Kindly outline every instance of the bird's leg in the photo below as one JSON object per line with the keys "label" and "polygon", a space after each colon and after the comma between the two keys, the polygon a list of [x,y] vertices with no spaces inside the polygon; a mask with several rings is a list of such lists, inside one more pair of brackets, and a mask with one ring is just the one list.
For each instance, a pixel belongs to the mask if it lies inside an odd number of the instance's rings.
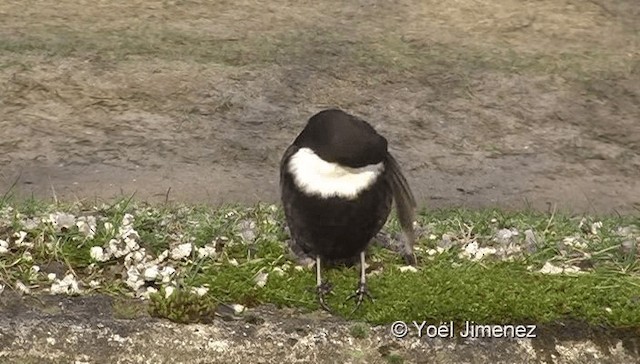
{"label": "bird's leg", "polygon": [[358,287],[354,293],[347,298],[347,301],[352,299],[356,299],[356,306],[352,312],[352,313],[356,311],[360,306],[365,297],[366,297],[373,301],[373,298],[368,291],[366,284],[366,272],[365,257],[365,253],[363,250],[360,254],[360,278]]}
{"label": "bird's leg", "polygon": [[321,307],[326,311],[331,312],[330,308],[326,304],[324,299],[325,295],[331,292],[331,287],[330,283],[322,281],[321,274],[321,260],[319,256],[316,256],[316,274],[317,284],[316,288],[318,300]]}

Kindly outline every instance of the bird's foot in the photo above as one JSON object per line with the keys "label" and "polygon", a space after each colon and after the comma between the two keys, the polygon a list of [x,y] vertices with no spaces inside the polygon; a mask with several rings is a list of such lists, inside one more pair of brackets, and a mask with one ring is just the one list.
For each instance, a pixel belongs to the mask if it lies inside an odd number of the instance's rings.
{"label": "bird's foot", "polygon": [[352,312],[352,314],[356,312],[356,311],[361,305],[365,298],[369,298],[373,303],[374,299],[369,292],[365,283],[360,283],[358,287],[355,292],[348,297],[347,298],[345,302],[355,298],[356,302],[356,306]]}
{"label": "bird's foot", "polygon": [[318,301],[320,305],[325,311],[330,312],[331,312],[331,310],[328,306],[325,301],[325,296],[328,294],[332,294],[332,285],[328,282],[324,282],[319,285],[316,288],[317,295]]}
{"label": "bird's foot", "polygon": [[411,253],[404,254],[403,257],[406,264],[412,266],[416,266],[417,264],[417,260],[415,254],[414,255],[412,251]]}

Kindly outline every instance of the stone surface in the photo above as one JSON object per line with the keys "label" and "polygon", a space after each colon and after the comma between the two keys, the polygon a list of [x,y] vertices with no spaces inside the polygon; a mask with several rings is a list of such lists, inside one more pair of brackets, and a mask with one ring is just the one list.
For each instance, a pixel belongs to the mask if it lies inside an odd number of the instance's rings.
{"label": "stone surface", "polygon": [[406,337],[399,339],[391,335],[390,325],[371,327],[356,331],[353,323],[319,312],[305,313],[267,307],[249,310],[242,319],[218,319],[208,324],[178,324],[165,320],[149,317],[143,309],[134,317],[122,314],[121,310],[141,305],[140,301],[120,302],[106,296],[71,297],[57,296],[23,297],[11,292],[6,292],[0,296],[0,362],[5,363],[280,363],[538,363],[635,363],[640,359],[640,334],[637,330],[619,331],[598,330],[577,324],[536,329],[537,338],[509,340],[505,339],[417,338],[415,326]]}

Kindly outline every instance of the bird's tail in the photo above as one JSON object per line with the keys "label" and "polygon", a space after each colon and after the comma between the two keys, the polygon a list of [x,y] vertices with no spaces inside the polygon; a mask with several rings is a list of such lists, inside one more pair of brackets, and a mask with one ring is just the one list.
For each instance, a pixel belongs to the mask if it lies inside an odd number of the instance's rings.
{"label": "bird's tail", "polygon": [[399,221],[405,236],[405,240],[403,246],[403,254],[407,264],[416,265],[416,259],[413,251],[413,247],[415,242],[415,234],[413,224],[415,217],[415,210],[417,205],[413,194],[401,170],[399,165],[393,156],[387,152],[387,163],[390,180]]}

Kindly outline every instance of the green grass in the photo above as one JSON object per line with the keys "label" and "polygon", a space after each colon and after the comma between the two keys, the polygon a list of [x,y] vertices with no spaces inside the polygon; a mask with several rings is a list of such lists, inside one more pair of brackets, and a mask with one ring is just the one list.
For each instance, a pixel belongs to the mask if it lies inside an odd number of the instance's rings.
{"label": "green grass", "polygon": [[[420,212],[418,220],[420,234],[416,254],[420,263],[416,272],[399,270],[404,265],[400,256],[377,245],[372,247],[368,261],[377,273],[368,275],[368,283],[375,302],[365,302],[359,311],[352,315],[353,302],[343,302],[357,286],[358,267],[327,268],[322,275],[335,286],[327,301],[338,314],[359,321],[381,324],[398,320],[461,321],[473,320],[478,323],[550,323],[572,320],[615,327],[640,327],[640,270],[637,247],[640,236],[640,218],[636,216],[574,216],[526,211],[476,210],[451,209]],[[52,262],[60,263],[80,281],[85,293],[104,292],[120,297],[135,295],[126,283],[125,256],[102,262],[93,261],[89,252],[93,246],[105,246],[115,238],[127,213],[132,215],[132,228],[138,233],[137,244],[151,259],[179,244],[191,243],[194,248],[189,256],[180,260],[168,258],[158,265],[175,267],[176,273],[166,281],[157,280],[153,285],[159,291],[148,296],[150,314],[180,322],[206,321],[211,319],[219,303],[237,303],[251,307],[266,303],[313,310],[318,308],[314,294],[315,278],[314,269],[296,267],[283,244],[286,239],[282,212],[278,207],[263,204],[247,207],[230,205],[221,207],[149,205],[128,198],[108,204],[79,203],[74,205],[53,204],[33,199],[20,202],[5,198],[0,205],[0,239],[10,242],[10,252],[0,255],[0,283],[12,288],[19,281],[31,287],[33,293],[44,292],[51,284],[43,268]],[[87,236],[75,225],[63,230],[45,221],[56,212],[66,212],[75,216],[93,216],[97,220],[93,237]],[[481,248],[495,248],[496,252],[476,261],[461,255],[466,245],[474,240]],[[577,266],[583,271],[578,274],[543,274],[538,272],[548,261],[558,267]],[[519,233],[506,242],[495,241],[499,229],[511,229]],[[385,229],[392,234],[398,233],[398,224],[393,215]],[[198,249],[215,247],[215,255],[201,258]],[[16,233],[26,231],[25,245],[15,245]],[[261,273],[269,273],[265,286],[258,286],[255,281]],[[525,242],[526,229],[535,234],[535,244]],[[208,290],[200,297],[191,291],[197,286]],[[363,337],[367,332],[354,327],[353,337]],[[174,293],[165,299],[165,287],[175,287]],[[253,236],[245,231],[249,225],[254,227]],[[92,288],[90,281],[100,282]]]}

